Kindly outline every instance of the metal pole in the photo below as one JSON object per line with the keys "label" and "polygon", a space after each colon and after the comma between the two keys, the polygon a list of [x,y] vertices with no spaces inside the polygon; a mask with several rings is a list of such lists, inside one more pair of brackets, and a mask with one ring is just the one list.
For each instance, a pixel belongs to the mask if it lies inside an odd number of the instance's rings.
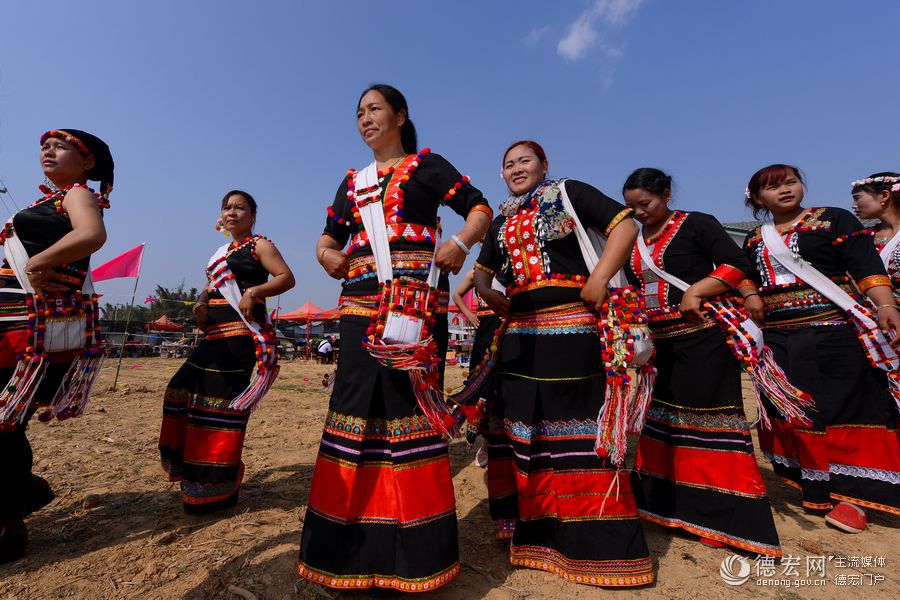
{"label": "metal pole", "polygon": [[119,359],[117,365],[116,373],[111,391],[115,392],[117,387],[117,383],[119,376],[122,361],[124,354],[128,333],[128,327],[130,324],[136,293],[136,291],[139,279],[139,274],[135,279],[135,281],[132,298],[127,317]]}

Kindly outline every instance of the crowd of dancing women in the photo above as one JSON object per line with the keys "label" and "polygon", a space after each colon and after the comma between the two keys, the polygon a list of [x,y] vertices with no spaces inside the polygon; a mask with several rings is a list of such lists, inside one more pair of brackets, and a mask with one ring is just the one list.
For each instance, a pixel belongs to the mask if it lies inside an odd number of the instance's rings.
{"label": "crowd of dancing women", "polygon": [[[300,537],[298,577],[330,588],[429,591],[448,583],[460,572],[456,505],[447,445],[457,436],[482,445],[490,513],[497,538],[506,541],[511,564],[551,572],[572,583],[616,587],[650,585],[655,576],[642,522],[678,529],[705,545],[780,557],[779,535],[750,435],[755,422],[761,450],[781,480],[798,490],[805,510],[841,532],[864,532],[868,509],[900,514],[900,361],[894,349],[900,338],[900,173],[882,172],[852,182],[849,210],[805,204],[801,169],[780,163],[761,168],[748,179],[744,202],[763,223],[748,233],[741,249],[714,216],[680,209],[670,176],[655,168],[638,168],[623,182],[621,202],[580,180],[550,177],[550,160],[536,141],[516,141],[499,158],[509,195],[496,209],[445,157],[419,146],[405,97],[394,87],[378,84],[363,91],[356,108],[358,132],[374,156],[370,165],[342,176],[314,252],[325,273],[341,282],[340,359],[329,402]],[[30,421],[62,420],[82,414],[104,353],[88,261],[106,240],[103,218],[113,186],[114,160],[105,142],[84,131],[60,128],[40,136],[40,162],[46,178],[42,197],[12,217],[0,234],[6,257],[0,273],[0,417],[0,562],[23,557],[29,537],[25,519],[55,498],[50,483],[32,473],[32,450],[25,432]],[[277,342],[264,301],[294,287],[294,276],[273,242],[253,230],[258,207],[251,194],[234,189],[223,196],[219,224],[232,238],[208,259],[206,288],[192,308],[205,337],[170,381],[163,397],[159,448],[163,470],[180,485],[183,510],[193,515],[236,505],[243,476],[242,449],[249,418],[279,373]],[[455,298],[474,286],[480,305],[462,309],[478,327],[466,385],[448,394],[443,384],[450,274],[460,273],[470,253],[475,262]],[[465,219],[460,232],[442,232],[438,210],[444,205]],[[742,378],[752,387],[758,405],[748,419],[742,399]],[[625,468],[629,436],[639,436],[633,468]]]}

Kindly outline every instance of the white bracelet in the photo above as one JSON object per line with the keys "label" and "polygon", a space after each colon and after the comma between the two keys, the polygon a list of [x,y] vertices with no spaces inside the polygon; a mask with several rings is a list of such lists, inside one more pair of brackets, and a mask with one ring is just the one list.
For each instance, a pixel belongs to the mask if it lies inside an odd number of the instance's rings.
{"label": "white bracelet", "polygon": [[464,254],[468,256],[470,253],[470,248],[466,246],[464,242],[456,235],[452,235],[451,240],[455,242],[458,247],[464,252]]}

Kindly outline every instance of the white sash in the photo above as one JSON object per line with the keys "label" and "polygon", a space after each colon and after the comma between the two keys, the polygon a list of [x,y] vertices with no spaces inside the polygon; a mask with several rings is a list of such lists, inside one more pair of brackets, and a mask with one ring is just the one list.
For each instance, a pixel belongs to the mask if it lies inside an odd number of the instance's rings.
{"label": "white sash", "polygon": [[[374,258],[377,277],[379,282],[392,281],[393,275],[390,248],[381,196],[382,189],[378,182],[376,163],[373,162],[354,176],[355,189],[373,189],[361,198],[357,196],[357,205],[364,228],[368,233],[368,237]],[[382,339],[389,343],[414,344],[420,341],[424,320],[389,310]],[[440,241],[440,227],[436,227],[435,244],[430,267],[426,282],[431,289],[437,289],[440,273],[435,260]]]}
{"label": "white sash", "polygon": [[[560,196],[564,210],[571,216],[575,224],[575,234],[589,273],[593,273],[605,248],[606,237],[594,228],[586,229],[581,222],[565,188],[565,180],[561,180],[559,184]],[[636,367],[642,366],[650,362],[654,349],[653,341],[648,328],[644,326],[645,332],[640,332],[637,327],[633,327],[634,345],[633,359],[629,364]],[[621,288],[626,287],[628,283],[623,270],[619,269],[610,279],[608,284],[609,288]]]}
{"label": "white sash", "polygon": [[[560,196],[564,210],[571,216],[576,226],[575,233],[585,262],[588,268],[589,273],[593,272],[597,265],[605,247],[606,239],[601,232],[593,228],[586,229],[582,224],[569,198],[565,188],[565,180],[561,180],[559,184]],[[628,284],[623,271],[620,269],[610,280],[609,287],[623,287]]]}
{"label": "white sash", "polygon": [[[234,279],[229,278],[224,280],[217,289],[223,297],[234,310],[245,324],[254,334],[260,340],[264,340],[259,326],[256,322],[245,318],[240,310],[239,305],[242,295],[238,286]],[[227,243],[219,248],[211,257],[208,264],[208,269],[212,268],[213,264],[220,259],[224,259],[226,256],[231,243]],[[266,319],[267,324],[270,322],[268,313]]]}
{"label": "white sash", "polygon": [[[654,262],[651,254],[641,231],[638,234],[636,245],[642,262],[654,273],[660,278],[684,292],[690,287],[687,283],[673,275],[659,268]],[[741,326],[748,332],[756,343],[758,348],[763,348],[763,335],[762,331],[752,319],[747,319],[741,322]]]}
{"label": "white sash", "polygon": [[[79,349],[84,347],[86,338],[86,316],[75,318],[48,318],[44,335],[44,349],[50,353],[67,351]],[[14,234],[7,238],[4,244],[4,252],[7,260],[24,292],[32,295],[36,293],[25,271],[25,266],[29,258],[27,252],[18,236]],[[82,286],[82,293],[89,296],[93,294],[94,289],[89,271]],[[23,320],[28,318],[14,317],[2,320]]]}
{"label": "white sash", "polygon": [[900,243],[900,230],[898,230],[882,249],[879,254],[883,263],[887,269],[891,260],[891,257],[894,251]]}
{"label": "white sash", "polygon": [[[381,196],[382,189],[378,183],[376,163],[373,161],[370,165],[355,175],[355,189],[371,188],[377,186],[374,191],[363,198],[364,204],[358,207],[364,228],[367,232],[375,261],[376,270],[378,281],[383,282],[393,279],[391,256]],[[429,287],[436,288],[438,283],[440,272],[436,265],[432,259],[427,281]],[[437,227],[435,236],[434,259],[440,242],[440,228]],[[375,196],[373,200],[368,202],[364,201]]]}
{"label": "white sash", "polygon": [[871,318],[869,311],[865,309],[840,287],[801,257],[790,250],[776,230],[773,222],[767,222],[761,226],[762,240],[773,259],[778,261],[782,266],[807,283],[843,310],[855,318],[866,329],[872,333],[874,341],[868,335],[860,336],[868,352],[873,356],[884,355],[884,360],[878,362],[879,367],[887,371],[892,371],[900,367],[900,359],[880,329],[877,322]]}

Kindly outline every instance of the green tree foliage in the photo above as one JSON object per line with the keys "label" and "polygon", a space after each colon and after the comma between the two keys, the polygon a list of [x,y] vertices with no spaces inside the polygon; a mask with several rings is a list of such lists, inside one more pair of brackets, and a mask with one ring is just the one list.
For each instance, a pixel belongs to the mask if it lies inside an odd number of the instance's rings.
{"label": "green tree foliage", "polygon": [[[167,288],[161,285],[157,285],[151,297],[158,299],[153,302],[144,304],[143,300],[136,298],[135,305],[132,310],[130,332],[143,328],[145,324],[154,321],[165,314],[172,323],[196,323],[191,307],[199,296],[199,290],[194,287],[186,290],[183,283],[176,288]],[[108,331],[120,331],[124,330],[129,311],[129,303],[115,304],[106,302],[101,308],[101,319],[107,322]]]}
{"label": "green tree foliage", "polygon": [[158,300],[150,304],[148,317],[151,322],[165,315],[174,323],[195,322],[191,306],[198,299],[200,291],[195,287],[186,290],[183,282],[176,288],[171,289],[160,285],[156,285],[155,292],[151,295]]}

